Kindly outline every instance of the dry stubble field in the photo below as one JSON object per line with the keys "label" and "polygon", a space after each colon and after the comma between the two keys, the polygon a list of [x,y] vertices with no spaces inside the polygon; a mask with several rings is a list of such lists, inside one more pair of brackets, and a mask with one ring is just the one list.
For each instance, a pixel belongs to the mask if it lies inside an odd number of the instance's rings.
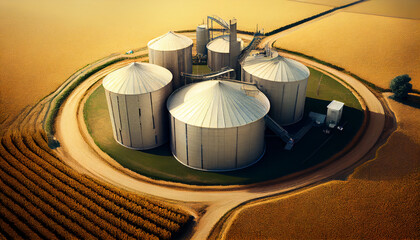
{"label": "dry stubble field", "polygon": [[351,12],[369,14],[375,15],[386,16],[401,18],[415,19],[420,20],[420,1],[416,0],[397,0],[399,1],[391,0],[370,0],[359,4],[355,5],[344,10],[344,11]]}
{"label": "dry stubble field", "polygon": [[420,182],[420,136],[418,127],[420,123],[420,110],[388,99],[391,108],[396,116],[398,125],[397,129],[389,138],[386,144],[378,150],[376,158],[362,165],[345,181],[332,181],[310,189],[291,195],[279,197],[249,205],[240,212],[226,235],[227,239],[355,239],[420,239],[420,220],[419,216],[420,210]]}
{"label": "dry stubble field", "polygon": [[403,74],[408,74],[411,76],[414,89],[420,90],[420,68],[418,67],[420,62],[420,45],[419,41],[420,37],[420,20],[404,19],[360,14],[354,13],[341,12],[308,25],[281,38],[274,43],[276,47],[299,52],[309,55],[344,68],[349,71],[382,88],[389,88],[389,81],[396,76]]}

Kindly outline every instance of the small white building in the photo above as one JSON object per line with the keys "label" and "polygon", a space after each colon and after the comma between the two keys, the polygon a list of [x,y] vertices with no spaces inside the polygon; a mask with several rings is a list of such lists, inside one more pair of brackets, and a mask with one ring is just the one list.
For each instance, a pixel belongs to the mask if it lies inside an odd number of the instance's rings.
{"label": "small white building", "polygon": [[326,124],[330,127],[332,128],[336,126],[340,122],[343,110],[344,104],[343,102],[338,102],[340,101],[333,100],[327,107],[327,111]]}

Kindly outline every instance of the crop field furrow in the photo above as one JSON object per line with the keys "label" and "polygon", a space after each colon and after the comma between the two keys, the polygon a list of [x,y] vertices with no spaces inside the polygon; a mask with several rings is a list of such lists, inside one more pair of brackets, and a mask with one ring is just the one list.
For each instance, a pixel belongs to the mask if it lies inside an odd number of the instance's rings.
{"label": "crop field furrow", "polygon": [[[25,172],[24,176],[28,177],[27,189],[34,189],[35,193],[42,196],[47,199],[54,198],[56,202],[64,202],[66,206],[70,210],[72,214],[83,216],[83,222],[95,222],[97,230],[92,226],[83,224],[79,227],[84,227],[86,231],[100,238],[104,238],[97,233],[105,230],[108,237],[125,238],[151,238],[158,237],[162,239],[170,239],[172,235],[180,230],[181,226],[180,222],[184,225],[188,217],[168,210],[159,206],[151,204],[147,201],[141,201],[142,205],[138,205],[124,198],[93,181],[86,178],[85,179],[93,189],[87,187],[64,173],[49,163],[53,161],[66,168],[63,164],[56,159],[39,148],[31,141],[32,137],[26,135],[24,138],[17,130],[14,133],[3,137],[2,142],[2,149],[7,153],[3,153],[18,171]],[[52,206],[61,210],[63,214],[63,208],[59,208],[59,203],[47,202]],[[96,193],[94,189],[102,189],[106,196]],[[77,223],[76,217],[66,216],[73,221]],[[28,185],[35,185],[35,183],[39,186],[32,188]],[[154,211],[145,208],[150,206]],[[15,176],[17,180],[23,176]],[[44,159],[49,157],[49,162]],[[41,157],[42,151],[45,156]],[[162,216],[153,212],[161,213]],[[79,179],[84,179],[81,175]],[[31,145],[30,149],[27,145]],[[169,219],[164,216],[169,216]]]}
{"label": "crop field furrow", "polygon": [[[43,135],[39,130],[36,134],[29,137],[27,133],[23,135],[23,140],[26,146],[29,148],[43,160],[47,162],[58,170],[87,187],[96,193],[115,201],[121,204],[120,206],[136,213],[144,213],[152,218],[153,214],[162,217],[162,220],[156,220],[160,222],[165,222],[165,218],[169,220],[168,224],[173,225],[169,222],[175,222],[182,225],[188,220],[188,215],[178,210],[165,208],[164,206],[156,202],[152,203],[141,198],[137,195],[127,193],[111,187],[102,185],[98,183],[94,179],[90,179],[70,169],[44,149],[46,143],[43,139]],[[143,212],[145,208],[148,212]]]}
{"label": "crop field furrow", "polygon": [[[60,192],[55,189],[44,180],[40,178],[37,174],[22,164],[21,163],[24,159],[20,160],[20,161],[15,158],[0,144],[0,151],[2,155],[12,167],[7,170],[6,172],[14,175],[13,179],[4,179],[13,181],[12,185],[16,188],[21,188],[20,192],[24,193],[28,192],[28,195],[37,197],[47,204],[42,210],[52,210],[50,217],[54,219],[55,217],[57,222],[64,225],[76,235],[80,238],[86,238],[86,236],[98,236],[99,238],[110,237],[110,235],[105,232],[82,215],[86,210],[77,203],[76,204],[72,198],[67,198]],[[81,214],[73,210],[72,207],[83,213]],[[72,203],[75,204],[69,206],[67,205]]]}
{"label": "crop field furrow", "polygon": [[116,206],[122,209],[121,211],[126,211],[131,212],[140,216],[143,216],[160,227],[171,231],[176,232],[180,229],[180,225],[172,220],[167,219],[152,212],[141,206],[131,203],[124,198],[107,190],[100,186],[92,182],[90,182],[85,178],[66,175],[72,172],[68,171],[62,171],[49,163],[49,162],[44,159],[50,159],[50,162],[55,162],[51,155],[45,153],[31,142],[30,143],[31,138],[28,134],[24,134],[21,139],[17,139],[17,144],[19,149],[24,150],[26,156],[32,159],[37,159],[38,164],[52,174],[56,176],[66,184],[82,192],[83,195],[92,196],[95,201],[105,207],[109,211],[116,211]]}
{"label": "crop field furrow", "polygon": [[19,219],[18,215],[19,214],[9,210],[7,206],[0,202],[0,219],[4,219],[2,220],[7,221],[11,224],[8,226],[12,226],[15,227],[13,228],[18,230],[18,232],[22,239],[38,239],[41,237],[38,235],[20,219]]}
{"label": "crop field furrow", "polygon": [[[56,233],[61,238],[65,238],[74,237],[74,235],[59,224],[51,220],[59,214],[50,206],[43,202],[38,198],[34,195],[27,191],[23,191],[15,192],[17,185],[12,185],[7,186],[2,186],[2,191],[8,195],[12,195],[16,202],[20,202],[27,205],[27,210],[36,218],[37,218],[46,226],[52,231]],[[2,174],[3,178],[8,175],[16,171],[2,158],[0,158],[1,162],[0,167],[2,171],[9,174]],[[49,214],[49,216],[46,215]]]}
{"label": "crop field furrow", "polygon": [[0,182],[0,189],[3,190],[7,189],[9,191],[0,191],[0,201],[15,213],[18,213],[26,222],[28,226],[40,235],[44,239],[58,239],[57,236],[44,226],[43,222],[42,222],[37,219],[35,214],[31,214],[30,207],[25,201],[21,201],[22,199],[12,197],[11,194],[13,190],[5,185],[1,179]]}
{"label": "crop field furrow", "polygon": [[98,187],[88,188],[88,186],[93,184],[84,184],[72,178],[65,173],[70,171],[63,172],[44,160],[52,157],[36,147],[33,143],[29,142],[30,138],[27,134],[24,134],[21,139],[20,135],[16,141],[19,149],[23,150],[26,156],[31,159],[36,159],[38,164],[52,174],[53,174],[68,185],[83,192],[82,194],[95,197],[91,198],[100,203],[107,203],[103,206],[110,208],[109,211],[115,211],[114,204],[121,208],[140,215],[144,216],[153,222],[164,228],[168,228],[168,230],[175,231],[179,230],[179,225],[152,212],[140,206],[134,204],[130,204],[123,198],[103,189],[98,189]]}
{"label": "crop field furrow", "polygon": [[123,221],[117,215],[116,217],[99,206],[86,196],[82,195],[74,189],[68,186],[33,162],[16,149],[12,141],[11,136],[2,139],[5,139],[4,143],[9,151],[15,158],[20,160],[25,166],[29,168],[31,179],[54,197],[54,194],[57,198],[66,203],[66,205],[76,212],[85,217],[89,221],[94,222],[102,229],[106,230],[109,234],[113,235],[120,232],[119,230],[123,230],[123,232],[128,233],[134,236],[140,234],[135,231],[141,232],[141,230],[134,227]]}
{"label": "crop field furrow", "polygon": [[21,206],[25,208],[28,213],[29,213],[41,223],[47,229],[53,233],[48,236],[45,236],[49,239],[56,238],[55,236],[59,236],[60,238],[64,238],[73,235],[62,227],[45,215],[43,211],[34,205],[30,200],[26,198],[21,194],[15,191],[11,186],[7,186],[0,178],[0,187],[1,193],[3,193]]}
{"label": "crop field furrow", "polygon": [[13,166],[9,165],[10,159],[6,158],[7,162],[1,164],[0,172],[5,173],[2,175],[3,181],[7,183],[22,194],[34,204],[43,210],[45,214],[49,215],[51,221],[54,221],[61,225],[78,237],[81,238],[94,237],[73,220],[77,220],[80,222],[90,224],[83,217],[75,213],[56,198],[40,188],[25,176],[28,174],[24,169],[20,168],[15,169]]}
{"label": "crop field furrow", "polygon": [[[51,167],[51,165],[46,164],[36,155],[29,150],[27,148],[23,143],[20,134],[15,133],[12,138],[12,144],[23,152],[25,156],[18,156],[16,157],[23,158],[26,156],[27,160],[32,160],[34,170],[38,172],[42,169],[46,170],[41,173],[44,179],[49,179],[48,182],[52,182],[55,187],[70,197],[74,198],[93,213],[98,213],[98,216],[107,219],[113,219],[112,215],[125,221],[133,227],[143,229],[164,239],[170,238],[170,232],[164,229],[158,227],[154,224],[135,215],[124,209],[119,207],[110,201],[97,194],[59,171]],[[119,223],[114,221],[112,224],[117,227]],[[127,230],[131,229],[131,226],[127,225]],[[134,235],[136,233],[130,232]]]}
{"label": "crop field furrow", "polygon": [[[104,187],[108,190],[113,192],[118,195],[122,196],[128,200],[146,208],[151,211],[157,214],[181,224],[185,224],[188,221],[189,217],[186,213],[182,213],[182,211],[174,209],[175,208],[170,208],[170,210],[162,204],[156,201],[152,202],[146,199],[138,197],[137,195],[124,191],[121,190],[113,186],[109,185],[104,185]],[[98,181],[96,179],[90,178],[94,181]]]}
{"label": "crop field furrow", "polygon": [[0,231],[4,239],[23,239],[14,228],[7,223],[3,218],[0,218]]}
{"label": "crop field furrow", "polygon": [[40,239],[41,239],[41,237],[36,229],[35,230],[32,224],[31,226],[31,219],[28,213],[12,202],[5,198],[1,197],[0,200],[0,214],[3,215],[2,218],[6,218],[16,226],[21,229],[24,235],[28,238],[35,239],[33,238]]}
{"label": "crop field furrow", "polygon": [[39,226],[39,222],[37,221],[21,207],[12,201],[12,200],[1,194],[0,197],[0,203],[17,217],[28,229],[27,231],[30,238],[45,239],[45,235],[47,235],[45,230],[42,226],[37,227],[38,224]]}

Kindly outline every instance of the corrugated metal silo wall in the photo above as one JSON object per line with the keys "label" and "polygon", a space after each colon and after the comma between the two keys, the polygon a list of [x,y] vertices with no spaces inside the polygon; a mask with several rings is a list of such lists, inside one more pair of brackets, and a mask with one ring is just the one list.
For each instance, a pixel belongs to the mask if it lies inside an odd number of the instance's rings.
{"label": "corrugated metal silo wall", "polygon": [[196,43],[197,53],[204,54],[202,55],[207,55],[207,53],[206,46],[209,40],[208,31],[207,29],[202,27],[198,26],[196,30]]}
{"label": "corrugated metal silo wall", "polygon": [[288,125],[293,124],[299,121],[303,118],[306,95],[306,90],[308,78],[299,81],[289,82],[278,82],[266,80],[257,77],[250,74],[242,68],[242,80],[246,82],[257,83],[257,87],[267,96],[270,101],[271,108],[269,114],[278,124],[283,125]]}
{"label": "corrugated metal silo wall", "polygon": [[182,81],[181,76],[181,72],[192,73],[192,44],[186,48],[173,51],[162,51],[151,49],[149,47],[149,62],[166,68],[173,74],[173,89],[176,89],[184,85],[184,81]]}
{"label": "corrugated metal silo wall", "polygon": [[155,92],[137,95],[126,95],[118,94],[105,90],[113,131],[114,139],[119,143],[127,147],[141,150],[150,149],[164,144],[168,139],[167,113],[165,104],[167,98],[172,91],[172,86],[169,84]]}
{"label": "corrugated metal silo wall", "polygon": [[265,142],[264,135],[265,125],[264,118],[244,126],[229,128],[203,128],[186,124],[171,116],[171,148],[174,156],[182,163],[193,168],[213,171],[222,170],[232,170],[245,167],[254,163],[260,159],[264,153],[265,149]]}
{"label": "corrugated metal silo wall", "polygon": [[224,67],[229,66],[230,61],[229,57],[229,53],[221,53],[208,50],[208,67],[213,71],[217,71]]}

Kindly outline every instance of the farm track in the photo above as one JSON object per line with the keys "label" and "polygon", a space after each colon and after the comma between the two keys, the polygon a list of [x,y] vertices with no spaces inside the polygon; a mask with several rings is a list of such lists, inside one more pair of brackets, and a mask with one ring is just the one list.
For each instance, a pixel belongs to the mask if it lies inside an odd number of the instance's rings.
{"label": "farm track", "polygon": [[100,239],[170,239],[184,230],[191,218],[189,214],[183,210],[164,202],[146,197],[117,188],[95,178],[79,173],[64,163],[59,157],[57,153],[48,146],[48,138],[42,127],[46,114],[50,109],[51,103],[71,82],[66,81],[65,86],[60,87],[57,91],[31,108],[27,108],[8,128],[3,130],[0,141],[0,237],[18,239],[61,239],[65,238]]}

